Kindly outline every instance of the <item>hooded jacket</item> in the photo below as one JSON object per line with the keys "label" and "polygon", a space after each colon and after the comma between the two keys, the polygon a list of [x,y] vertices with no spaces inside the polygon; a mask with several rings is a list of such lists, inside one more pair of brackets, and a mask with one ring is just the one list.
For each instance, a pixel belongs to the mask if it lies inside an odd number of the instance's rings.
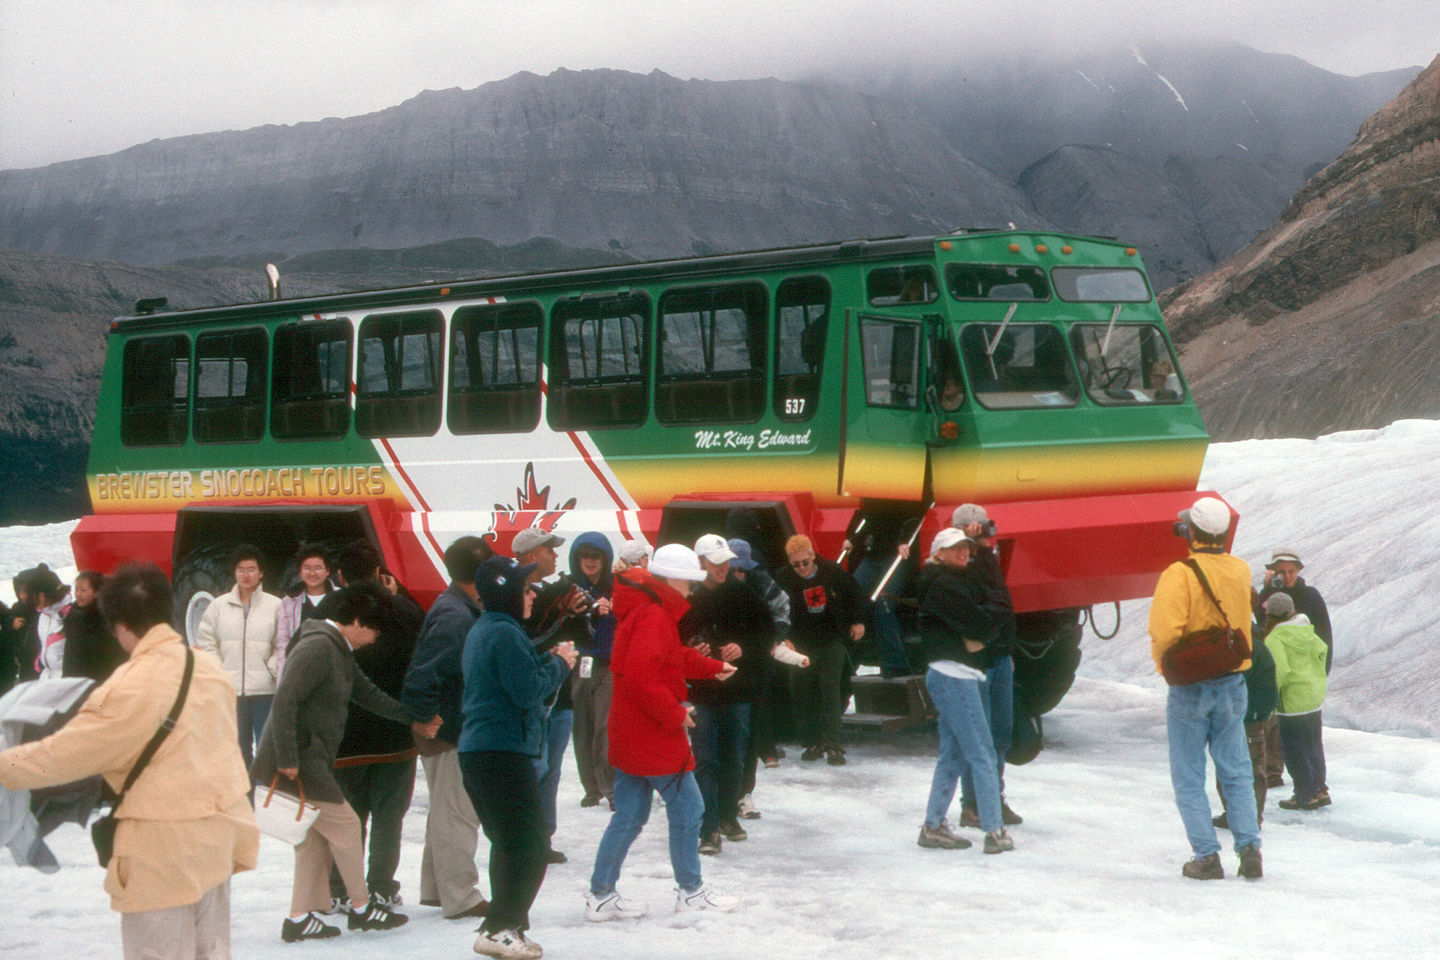
{"label": "hooded jacket", "polygon": [[546,702],[568,675],[569,669],[558,656],[538,652],[518,620],[511,613],[486,610],[474,625],[466,639],[461,659],[464,678],[463,701],[463,727],[459,742],[460,751],[500,751],[518,753],[534,758],[541,755],[545,730]]}
{"label": "hooded jacket", "polygon": [[[614,580],[612,572],[614,561],[612,546],[603,534],[591,531],[580,534],[573,542],[569,555],[569,580],[577,586],[593,601],[603,598],[613,598]],[[575,645],[578,653],[605,662],[611,660],[617,619],[613,611],[609,614],[602,616],[592,614],[572,619],[562,630]],[[586,548],[604,553],[604,562],[598,581],[592,584],[581,571],[577,556],[578,552]]]}
{"label": "hooded jacket", "polygon": [[1327,606],[1320,592],[1315,588],[1307,584],[1303,577],[1297,577],[1295,585],[1291,587],[1274,588],[1267,585],[1260,594],[1257,606],[1257,617],[1264,618],[1263,603],[1270,596],[1276,593],[1284,593],[1290,596],[1298,613],[1304,615],[1327,647],[1326,672],[1330,671],[1333,660],[1333,632]]}
{"label": "hooded jacket", "polygon": [[1277,714],[1283,716],[1309,713],[1322,709],[1327,683],[1325,667],[1327,649],[1323,640],[1304,614],[1296,614],[1291,619],[1275,624],[1266,635],[1264,643],[1274,658],[1276,683],[1279,696]]}
{"label": "hooded jacket", "polygon": [[618,621],[611,663],[614,686],[608,727],[610,763],[618,769],[634,776],[668,776],[695,769],[686,727],[687,679],[713,679],[724,667],[723,662],[705,656],[681,643],[677,624],[688,609],[688,602],[671,587],[642,568],[631,568],[616,578],[614,604]]}

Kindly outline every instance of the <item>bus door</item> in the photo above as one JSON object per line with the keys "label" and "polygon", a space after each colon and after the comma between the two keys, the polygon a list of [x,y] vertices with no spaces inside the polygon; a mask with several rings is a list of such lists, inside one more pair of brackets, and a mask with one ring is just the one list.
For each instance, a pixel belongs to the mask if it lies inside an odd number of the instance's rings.
{"label": "bus door", "polygon": [[862,312],[847,318],[844,420],[844,441],[841,453],[839,491],[842,496],[920,500],[925,495],[927,442],[932,419],[927,401],[925,323],[917,317]]}

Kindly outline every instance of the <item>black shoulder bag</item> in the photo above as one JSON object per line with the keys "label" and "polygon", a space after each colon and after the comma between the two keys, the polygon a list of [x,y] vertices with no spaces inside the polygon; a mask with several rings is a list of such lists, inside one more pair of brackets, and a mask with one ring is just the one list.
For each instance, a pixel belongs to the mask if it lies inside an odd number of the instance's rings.
{"label": "black shoulder bag", "polygon": [[100,866],[107,867],[113,855],[114,841],[118,820],[115,815],[128,792],[175,726],[186,699],[193,674],[194,652],[187,644],[186,649],[186,663],[178,694],[169,713],[146,746],[127,776],[116,800],[108,813],[96,820],[91,826],[92,842],[95,848]]}
{"label": "black shoulder bag", "polygon": [[1186,634],[1172,647],[1162,655],[1162,674],[1169,686],[1182,686],[1218,677],[1237,671],[1251,653],[1250,645],[1242,631],[1229,626],[1227,616],[1198,564],[1192,558],[1183,561],[1194,573],[1206,595],[1220,612],[1226,623],[1225,627],[1210,628]]}

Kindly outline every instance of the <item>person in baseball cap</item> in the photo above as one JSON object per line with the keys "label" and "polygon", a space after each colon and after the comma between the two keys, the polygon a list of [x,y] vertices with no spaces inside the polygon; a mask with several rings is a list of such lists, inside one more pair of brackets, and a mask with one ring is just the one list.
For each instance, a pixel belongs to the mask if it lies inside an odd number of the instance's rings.
{"label": "person in baseball cap", "polygon": [[512,548],[515,556],[518,560],[537,548],[544,547],[556,548],[565,542],[565,538],[556,534],[534,527],[528,527],[515,535],[512,542]]}
{"label": "person in baseball cap", "polygon": [[1198,532],[1212,539],[1224,537],[1230,528],[1231,514],[1229,507],[1222,501],[1214,497],[1201,497],[1189,508],[1178,513],[1179,520],[1188,525],[1192,532]]}
{"label": "person in baseball cap", "polygon": [[698,557],[717,565],[727,563],[735,559],[737,555],[731,550],[724,538],[716,534],[705,534],[695,542],[694,551]]}

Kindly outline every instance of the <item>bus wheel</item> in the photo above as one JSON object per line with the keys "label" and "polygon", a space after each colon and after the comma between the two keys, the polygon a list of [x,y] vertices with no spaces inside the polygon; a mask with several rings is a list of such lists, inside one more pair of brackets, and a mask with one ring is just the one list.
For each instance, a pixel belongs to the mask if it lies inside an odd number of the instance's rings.
{"label": "bus wheel", "polygon": [[1017,615],[1017,641],[1014,656],[1014,724],[1011,747],[1007,753],[1007,762],[1014,764],[1028,763],[1043,749],[1043,730],[1040,717],[1059,703],[1072,686],[1080,659],[1081,609],[1065,609]]}
{"label": "bus wheel", "polygon": [[[228,557],[237,544],[230,542],[212,542],[195,547],[176,563],[172,583],[174,595],[174,623],[182,630],[186,631],[186,641],[193,645],[197,637],[190,630],[197,628],[205,608],[199,604],[209,605],[201,593],[211,598],[219,596],[227,591],[232,576]],[[192,599],[197,600],[198,611],[192,611]]]}

